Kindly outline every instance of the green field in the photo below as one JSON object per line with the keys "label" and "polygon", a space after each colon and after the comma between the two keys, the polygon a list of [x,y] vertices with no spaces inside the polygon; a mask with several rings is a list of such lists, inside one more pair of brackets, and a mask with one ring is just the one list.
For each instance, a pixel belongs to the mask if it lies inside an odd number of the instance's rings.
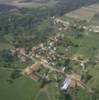
{"label": "green field", "polygon": [[92,33],[88,33],[88,36],[84,36],[83,38],[78,38],[77,40],[77,38],[73,40],[73,41],[74,44],[78,44],[80,46],[77,48],[71,47],[71,51],[73,52],[74,51],[76,53],[80,53],[85,55],[91,57],[95,56],[98,49],[99,49],[99,45],[97,41],[99,41],[99,34]]}
{"label": "green field", "polygon": [[29,79],[28,79],[24,77],[23,77],[19,79],[14,80],[12,83],[9,83],[8,81],[10,78],[10,74],[11,72],[4,70],[0,70],[0,99],[3,100],[32,100],[38,92],[39,90],[38,84]]}
{"label": "green field", "polygon": [[56,90],[53,84],[49,86],[47,86],[44,88],[40,88],[40,84],[38,82],[34,82],[34,81],[28,78],[24,77],[18,78],[20,79],[12,80],[12,82],[8,81],[12,79],[10,77],[11,71],[1,70],[0,71],[0,99],[5,100],[56,100],[56,95],[55,97],[56,93]]}

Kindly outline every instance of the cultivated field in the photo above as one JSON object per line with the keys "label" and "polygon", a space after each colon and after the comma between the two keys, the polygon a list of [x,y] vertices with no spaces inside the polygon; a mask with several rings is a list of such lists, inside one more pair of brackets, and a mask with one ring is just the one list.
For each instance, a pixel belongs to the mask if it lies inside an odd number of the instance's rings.
{"label": "cultivated field", "polygon": [[16,6],[21,7],[34,7],[47,6],[52,6],[58,2],[55,1],[51,1],[47,3],[37,3],[33,2],[27,3],[15,3]]}
{"label": "cultivated field", "polygon": [[23,2],[26,0],[1,0],[0,3],[1,4],[6,4],[15,6],[20,7],[34,7],[47,6],[52,6],[58,2],[59,1],[53,0],[51,0],[47,2],[46,1],[42,3],[38,3],[34,1],[27,2],[29,1]]}
{"label": "cultivated field", "polygon": [[81,8],[73,11],[65,15],[66,16],[78,19],[85,20],[89,21],[98,11],[99,13],[99,4],[95,4],[90,6],[85,7],[81,7]]}

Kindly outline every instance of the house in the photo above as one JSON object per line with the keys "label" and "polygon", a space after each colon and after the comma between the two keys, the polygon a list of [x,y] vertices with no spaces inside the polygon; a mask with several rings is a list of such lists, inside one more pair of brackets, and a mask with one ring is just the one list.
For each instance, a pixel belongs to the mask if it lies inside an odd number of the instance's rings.
{"label": "house", "polygon": [[68,78],[71,78],[72,82],[71,80],[70,86],[71,88],[75,88],[77,86],[81,86],[80,82],[81,80],[81,75],[76,73],[71,73],[73,74],[68,75]]}
{"label": "house", "polygon": [[22,74],[25,75],[29,76],[30,78],[36,81],[42,78],[41,77],[41,76],[36,73],[40,68],[40,64],[38,63],[34,64],[33,64],[29,66],[24,70]]}

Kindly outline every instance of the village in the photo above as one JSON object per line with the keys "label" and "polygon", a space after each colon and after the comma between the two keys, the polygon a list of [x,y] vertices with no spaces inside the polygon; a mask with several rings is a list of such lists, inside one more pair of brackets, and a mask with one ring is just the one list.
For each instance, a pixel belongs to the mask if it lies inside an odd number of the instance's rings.
{"label": "village", "polygon": [[[62,61],[64,58],[61,54],[57,54],[57,47],[60,41],[64,38],[64,34],[61,33],[62,28],[59,28],[59,33],[49,38],[46,43],[41,43],[33,47],[32,50],[28,51],[27,51],[23,48],[15,48],[11,50],[11,51],[13,55],[17,55],[20,60],[26,63],[27,59],[31,59],[34,63],[33,64],[28,66],[22,71],[22,75],[26,76],[30,78],[35,81],[45,80],[48,81],[53,80],[58,81],[58,76],[56,75],[61,75],[63,78],[61,80],[60,90],[66,90],[70,87],[76,88],[74,87],[78,86],[82,87],[80,88],[86,89],[90,92],[94,92],[91,89],[82,82],[82,76],[80,72],[76,72],[72,70],[68,71],[66,69],[67,66],[58,67],[57,64],[58,61]],[[86,64],[91,61],[90,60],[82,55],[78,54],[74,55],[70,58],[70,61],[79,63],[82,69],[82,71],[85,71],[86,69]],[[54,24],[60,23],[63,24],[64,30],[65,30],[72,26],[71,25],[69,22],[64,22],[63,20],[56,18],[56,20],[53,16],[51,19],[54,20]],[[93,31],[96,29],[91,28],[92,30],[89,29],[89,31]],[[66,48],[66,52],[68,52],[68,48]],[[89,28],[84,28],[87,29]],[[53,74],[53,78],[52,76]]]}
{"label": "village", "polygon": [[98,44],[99,38],[99,0],[2,0],[0,3],[0,62],[0,100],[99,100],[99,42]]}

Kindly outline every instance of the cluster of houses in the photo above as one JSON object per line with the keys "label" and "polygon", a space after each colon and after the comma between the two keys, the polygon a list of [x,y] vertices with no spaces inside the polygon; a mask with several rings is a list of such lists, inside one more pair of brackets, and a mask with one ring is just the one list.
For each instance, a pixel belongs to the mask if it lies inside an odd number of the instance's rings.
{"label": "cluster of houses", "polygon": [[[17,55],[17,57],[21,59],[21,61],[25,62],[27,59],[25,56],[27,53],[26,54],[27,51],[23,48],[14,48],[10,50],[12,54],[13,55]],[[23,55],[24,55],[24,56],[23,57]]]}
{"label": "cluster of houses", "polygon": [[77,24],[73,24],[68,21],[65,21],[59,18],[57,18],[54,16],[50,18],[52,19],[54,24],[56,25],[59,24],[60,24],[64,27],[59,27],[58,29],[59,31],[66,30],[70,27],[76,27],[80,30],[83,30],[91,32],[99,33],[99,26],[95,25],[91,25],[87,26],[85,25],[81,25],[77,26]]}
{"label": "cluster of houses", "polygon": [[[62,72],[57,70],[59,69],[54,69],[55,64],[55,60],[57,63],[57,59],[60,59],[61,58],[60,55],[59,56],[56,52],[57,48],[57,44],[60,39],[64,37],[64,35],[59,33],[54,36],[49,38],[47,42],[45,43],[41,43],[33,47],[31,51],[28,52],[25,48],[17,48],[11,49],[11,51],[13,55],[17,55],[18,58],[22,60],[21,61],[25,62],[28,60],[26,59],[31,59],[35,61],[35,58],[37,62],[40,61],[42,61],[38,64],[35,64],[28,66],[27,67],[24,71],[24,75],[30,76],[33,80],[39,80],[39,79],[43,77],[39,75],[38,75],[37,71],[41,68],[40,65],[41,65],[45,66],[42,68],[47,68],[54,71],[58,72]],[[49,65],[52,66],[54,67],[49,67]]]}
{"label": "cluster of houses", "polygon": [[36,72],[38,71],[40,67],[39,63],[35,63],[37,64],[33,64],[27,67],[22,73],[24,75],[28,76],[33,80],[37,81],[41,79],[42,77]]}
{"label": "cluster of houses", "polygon": [[[49,38],[47,42],[45,43],[41,43],[35,46],[30,50],[32,51],[26,52],[28,51],[23,48],[15,48],[11,50],[12,54],[15,55],[21,59],[21,61],[25,62],[28,60],[26,59],[31,59],[35,61],[36,58],[36,63],[29,66],[27,66],[27,67],[23,72],[24,75],[28,76],[32,79],[37,81],[38,80],[42,79],[42,77],[39,73],[39,71],[43,68],[47,68],[47,69],[61,73],[65,72],[63,70],[63,72],[58,70],[57,68],[56,70],[54,66],[56,66],[57,62],[59,59],[62,60],[61,55],[56,53],[57,49],[57,46],[60,40],[64,38],[64,34],[58,33],[57,34]],[[62,90],[66,90],[69,88],[67,87],[72,87],[81,86],[80,82],[81,80],[81,76],[77,74],[73,73],[73,74],[67,76],[64,81],[61,85],[60,89]],[[85,64],[89,62],[89,60],[84,58],[80,55],[76,55],[71,58],[72,61],[76,61],[81,63],[80,64],[83,68],[83,69],[85,68]],[[51,18],[54,20],[54,24],[58,24],[59,23],[63,25],[64,26],[64,30],[70,27],[70,23],[54,17]],[[41,67],[42,66],[44,67]],[[50,67],[51,66],[53,67]]]}
{"label": "cluster of houses", "polygon": [[89,31],[97,33],[99,33],[99,26],[91,25],[89,27]]}
{"label": "cluster of houses", "polygon": [[87,65],[90,61],[88,58],[83,55],[79,54],[75,54],[71,57],[71,61],[73,61],[79,63],[82,68],[83,72],[86,68],[86,63]]}
{"label": "cluster of houses", "polygon": [[57,45],[61,38],[62,39],[64,36],[65,35],[58,33],[54,36],[49,38],[47,42],[45,43],[41,43],[36,46],[32,48],[32,50],[29,54],[36,58],[37,59],[41,58],[46,59],[46,63],[47,61],[50,65],[55,66],[55,61],[57,61],[57,59],[61,59],[60,55],[56,53],[57,47]]}
{"label": "cluster of houses", "polygon": [[54,25],[56,25],[60,24],[64,27],[60,27],[59,26],[58,31],[66,30],[71,26],[70,22],[62,20],[63,19],[57,18],[54,16],[52,17],[51,18],[52,22],[53,20]]}

